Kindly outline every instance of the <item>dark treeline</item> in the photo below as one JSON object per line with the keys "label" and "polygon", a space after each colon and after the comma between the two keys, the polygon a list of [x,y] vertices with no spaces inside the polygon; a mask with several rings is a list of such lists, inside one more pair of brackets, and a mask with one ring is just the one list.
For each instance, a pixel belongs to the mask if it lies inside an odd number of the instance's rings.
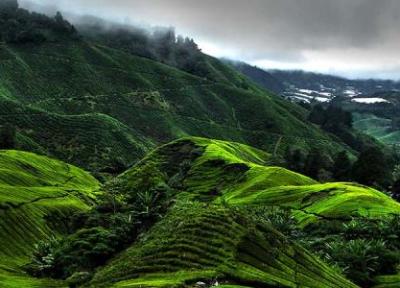
{"label": "dark treeline", "polygon": [[325,107],[321,104],[317,104],[311,108],[308,118],[309,121],[320,126],[324,130],[335,135],[345,142],[347,145],[356,150],[359,151],[363,150],[366,143],[363,142],[366,139],[360,138],[360,135],[355,135],[352,125],[353,120],[352,118],[352,114],[335,105],[331,104]]}
{"label": "dark treeline", "polygon": [[204,77],[207,73],[202,60],[202,54],[200,49],[193,39],[187,37],[177,36],[173,28],[144,29],[128,25],[118,24],[112,24],[100,19],[90,17],[85,19],[77,20],[82,24],[77,24],[77,28],[82,35],[87,39],[105,44],[110,47],[123,50],[126,52],[161,62],[180,69],[190,73]]}
{"label": "dark treeline", "polygon": [[371,146],[362,151],[356,159],[352,159],[349,154],[345,151],[340,152],[333,157],[317,149],[313,149],[308,154],[299,149],[288,148],[284,156],[285,166],[289,169],[301,173],[318,180],[322,182],[338,181],[343,182],[355,182],[389,192],[394,199],[400,200],[400,170],[399,161],[391,156],[386,155],[379,147]]}
{"label": "dark treeline", "polygon": [[45,15],[33,12],[20,8],[17,0],[0,0],[0,41],[8,43],[39,43],[47,41],[55,41],[61,38],[77,38],[77,33],[73,25],[66,21],[59,12],[53,17],[49,17]]}
{"label": "dark treeline", "polygon": [[[308,120],[312,123],[316,124],[324,130],[335,135],[356,151],[360,152],[357,159],[352,159],[347,152],[343,151],[332,157],[325,151],[314,149],[307,153],[299,149],[290,148],[286,151],[285,158],[286,167],[293,170],[323,182],[332,181],[353,181],[364,185],[371,186],[386,191],[390,191],[393,198],[400,199],[400,161],[398,151],[391,151],[372,139],[360,133],[355,132],[352,126],[352,113],[343,109],[338,104],[340,99],[335,99],[331,103],[311,105],[303,103],[302,106],[309,111]],[[398,173],[394,173],[397,169]]]}

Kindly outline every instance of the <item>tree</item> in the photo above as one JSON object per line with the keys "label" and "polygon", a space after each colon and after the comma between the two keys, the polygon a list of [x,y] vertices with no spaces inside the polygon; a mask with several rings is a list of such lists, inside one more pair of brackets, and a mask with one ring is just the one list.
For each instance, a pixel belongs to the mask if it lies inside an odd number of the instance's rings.
{"label": "tree", "polygon": [[386,187],[390,181],[390,177],[389,166],[386,160],[384,153],[377,147],[370,147],[361,153],[358,159],[353,166],[353,176],[356,181],[362,184],[369,186]]}
{"label": "tree", "polygon": [[400,202],[400,179],[398,180],[396,180],[392,186],[391,193],[392,191],[392,198],[399,202]]}
{"label": "tree", "polygon": [[334,133],[339,132],[345,128],[352,128],[352,116],[350,112],[345,111],[339,107],[336,107],[332,105],[331,105],[325,110],[324,117],[325,117],[323,125],[322,124],[324,130]]}
{"label": "tree", "polygon": [[315,179],[319,179],[319,177],[321,170],[324,170],[329,171],[330,169],[330,165],[328,157],[324,154],[323,154],[317,149],[312,149],[308,155],[305,162],[304,172],[306,175]]}
{"label": "tree", "polygon": [[9,124],[7,124],[0,128],[0,149],[14,149],[16,146],[16,128],[13,126]]}
{"label": "tree", "polygon": [[55,24],[54,23],[55,30],[61,33],[71,34],[75,34],[76,32],[76,31],[73,25],[72,25],[67,21],[64,18],[61,13],[62,12],[57,12],[54,18]]}
{"label": "tree", "polygon": [[392,174],[394,183],[393,183],[391,191],[392,197],[395,200],[400,202],[400,165],[396,165],[394,169]]}
{"label": "tree", "polygon": [[294,149],[288,148],[285,154],[284,159],[286,163],[286,167],[290,170],[300,173],[304,172],[305,157],[306,158],[303,152],[299,149]]}
{"label": "tree", "polygon": [[351,173],[352,163],[346,151],[341,151],[343,152],[338,153],[335,158],[332,171],[333,175],[334,178],[339,181],[349,181],[351,178]]}
{"label": "tree", "polygon": [[168,30],[164,30],[156,31],[153,36],[155,42],[154,43],[156,48],[156,52],[160,60],[166,63],[171,64],[175,64],[174,50],[176,41],[176,37],[174,29],[166,29]]}
{"label": "tree", "polygon": [[313,123],[319,125],[323,125],[325,121],[325,115],[324,117],[325,111],[322,105],[320,104],[316,104],[312,109],[309,115],[308,120]]}

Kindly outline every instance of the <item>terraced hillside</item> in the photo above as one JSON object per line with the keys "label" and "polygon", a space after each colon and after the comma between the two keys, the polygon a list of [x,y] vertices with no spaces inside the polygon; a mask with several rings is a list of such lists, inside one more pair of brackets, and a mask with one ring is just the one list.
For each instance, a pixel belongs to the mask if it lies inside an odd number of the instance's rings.
{"label": "terraced hillside", "polygon": [[92,287],[110,287],[110,278],[116,283],[111,287],[182,287],[185,283],[189,284],[201,280],[217,279],[225,283],[248,285],[252,287],[316,287],[356,287],[328,267],[314,256],[297,245],[289,244],[285,238],[272,228],[257,225],[238,214],[233,213],[229,209],[213,206],[206,207],[200,204],[194,204],[181,209],[177,207],[164,219],[153,228],[143,240],[134,245],[111,262],[103,269],[99,270],[92,282]]}
{"label": "terraced hillside", "polygon": [[282,168],[268,166],[269,154],[242,144],[199,138],[184,138],[161,147],[151,153],[139,163],[118,178],[118,189],[121,197],[135,198],[142,191],[168,191],[168,197],[173,197],[176,203],[165,217],[128,249],[97,271],[89,287],[168,287],[189,287],[198,281],[213,283],[218,279],[220,283],[253,287],[349,287],[353,286],[311,254],[285,238],[271,227],[262,224],[249,217],[247,212],[264,207],[283,207],[290,210],[300,228],[321,221],[339,221],[344,223],[354,219],[380,219],[400,214],[400,204],[382,193],[370,188],[350,183],[320,184],[309,178]]}
{"label": "terraced hillside", "polygon": [[29,262],[36,243],[54,236],[58,236],[65,232],[66,226],[65,218],[77,211],[87,210],[95,198],[95,194],[99,187],[99,183],[89,174],[75,167],[56,160],[26,152],[12,151],[0,151],[0,279],[1,287],[62,287],[59,282],[51,280],[41,280],[32,278],[23,273],[21,267]]}
{"label": "terraced hillside", "polygon": [[207,66],[213,78],[201,78],[162,64],[93,43],[82,41],[65,41],[55,43],[16,45],[1,44],[0,49],[0,67],[2,71],[0,78],[0,118],[4,121],[16,125],[21,138],[22,147],[35,151],[45,151],[69,162],[97,171],[122,163],[128,165],[139,159],[155,145],[189,135],[224,139],[245,143],[271,151],[283,151],[287,144],[294,144],[307,148],[315,146],[332,152],[344,149],[339,139],[334,139],[306,121],[305,110],[264,91],[228,66],[208,56]]}
{"label": "terraced hillside", "polygon": [[[320,184],[307,177],[282,168],[269,166],[270,154],[243,144],[192,137],[174,141],[155,150],[133,167],[105,186],[104,190],[110,190],[117,199],[137,199],[144,192],[158,195],[151,204],[157,206],[159,201],[166,201],[172,204],[162,219],[119,254],[115,255],[109,262],[97,269],[87,287],[192,287],[198,281],[250,287],[342,287],[357,287],[314,255],[286,237],[260,218],[255,218],[251,212],[255,209],[283,207],[290,210],[300,230],[312,224],[330,220],[346,222],[352,219],[380,219],[400,214],[400,204],[374,189],[348,183]],[[7,287],[63,287],[67,282],[29,277],[22,271],[22,266],[28,263],[35,245],[39,241],[54,236],[61,236],[65,231],[66,217],[75,211],[86,210],[95,198],[99,185],[97,181],[84,171],[61,162],[26,152],[9,151],[0,153],[1,174],[0,181],[0,211],[4,216],[0,224],[0,280]],[[381,276],[378,283],[389,283],[394,276]]]}

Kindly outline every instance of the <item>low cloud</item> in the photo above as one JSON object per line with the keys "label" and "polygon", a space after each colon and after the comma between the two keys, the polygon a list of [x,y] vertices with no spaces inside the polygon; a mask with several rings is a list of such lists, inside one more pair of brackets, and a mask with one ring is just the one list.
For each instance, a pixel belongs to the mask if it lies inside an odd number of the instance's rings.
{"label": "low cloud", "polygon": [[53,0],[20,1],[25,6],[39,5],[54,10],[58,9],[79,14],[91,14],[116,21],[168,26],[175,26],[178,32],[195,38],[206,52],[220,56],[227,56],[254,63],[267,63],[276,67],[292,67],[298,69],[312,69],[321,72],[337,71],[340,75],[347,72],[351,76],[366,75],[370,77],[384,75],[385,69],[389,69],[392,78],[400,77],[400,72],[395,67],[400,67],[400,59],[399,55],[400,47],[400,1],[396,0],[265,0],[201,0],[147,0],[59,0],[55,5]]}

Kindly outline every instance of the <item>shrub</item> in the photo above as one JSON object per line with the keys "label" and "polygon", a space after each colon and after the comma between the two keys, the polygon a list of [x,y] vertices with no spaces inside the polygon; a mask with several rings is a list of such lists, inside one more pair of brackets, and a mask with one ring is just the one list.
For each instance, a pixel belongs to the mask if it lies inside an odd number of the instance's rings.
{"label": "shrub", "polygon": [[363,287],[370,285],[376,275],[391,274],[396,272],[396,267],[399,260],[399,255],[391,251],[386,247],[386,243],[382,240],[377,240],[356,239],[356,240],[331,242],[325,244],[324,258],[330,262],[334,262],[342,268],[347,277]]}
{"label": "shrub", "polygon": [[53,237],[46,241],[41,241],[35,245],[33,254],[32,261],[26,268],[29,273],[37,277],[42,277],[51,274],[51,272],[54,268],[55,264],[55,256],[56,250],[60,247],[61,243],[59,239]]}
{"label": "shrub", "polygon": [[252,219],[259,223],[264,223],[270,225],[280,232],[286,236],[291,239],[300,239],[303,235],[302,231],[298,227],[297,222],[290,210],[277,207],[262,207],[257,209],[251,208],[250,212]]}

